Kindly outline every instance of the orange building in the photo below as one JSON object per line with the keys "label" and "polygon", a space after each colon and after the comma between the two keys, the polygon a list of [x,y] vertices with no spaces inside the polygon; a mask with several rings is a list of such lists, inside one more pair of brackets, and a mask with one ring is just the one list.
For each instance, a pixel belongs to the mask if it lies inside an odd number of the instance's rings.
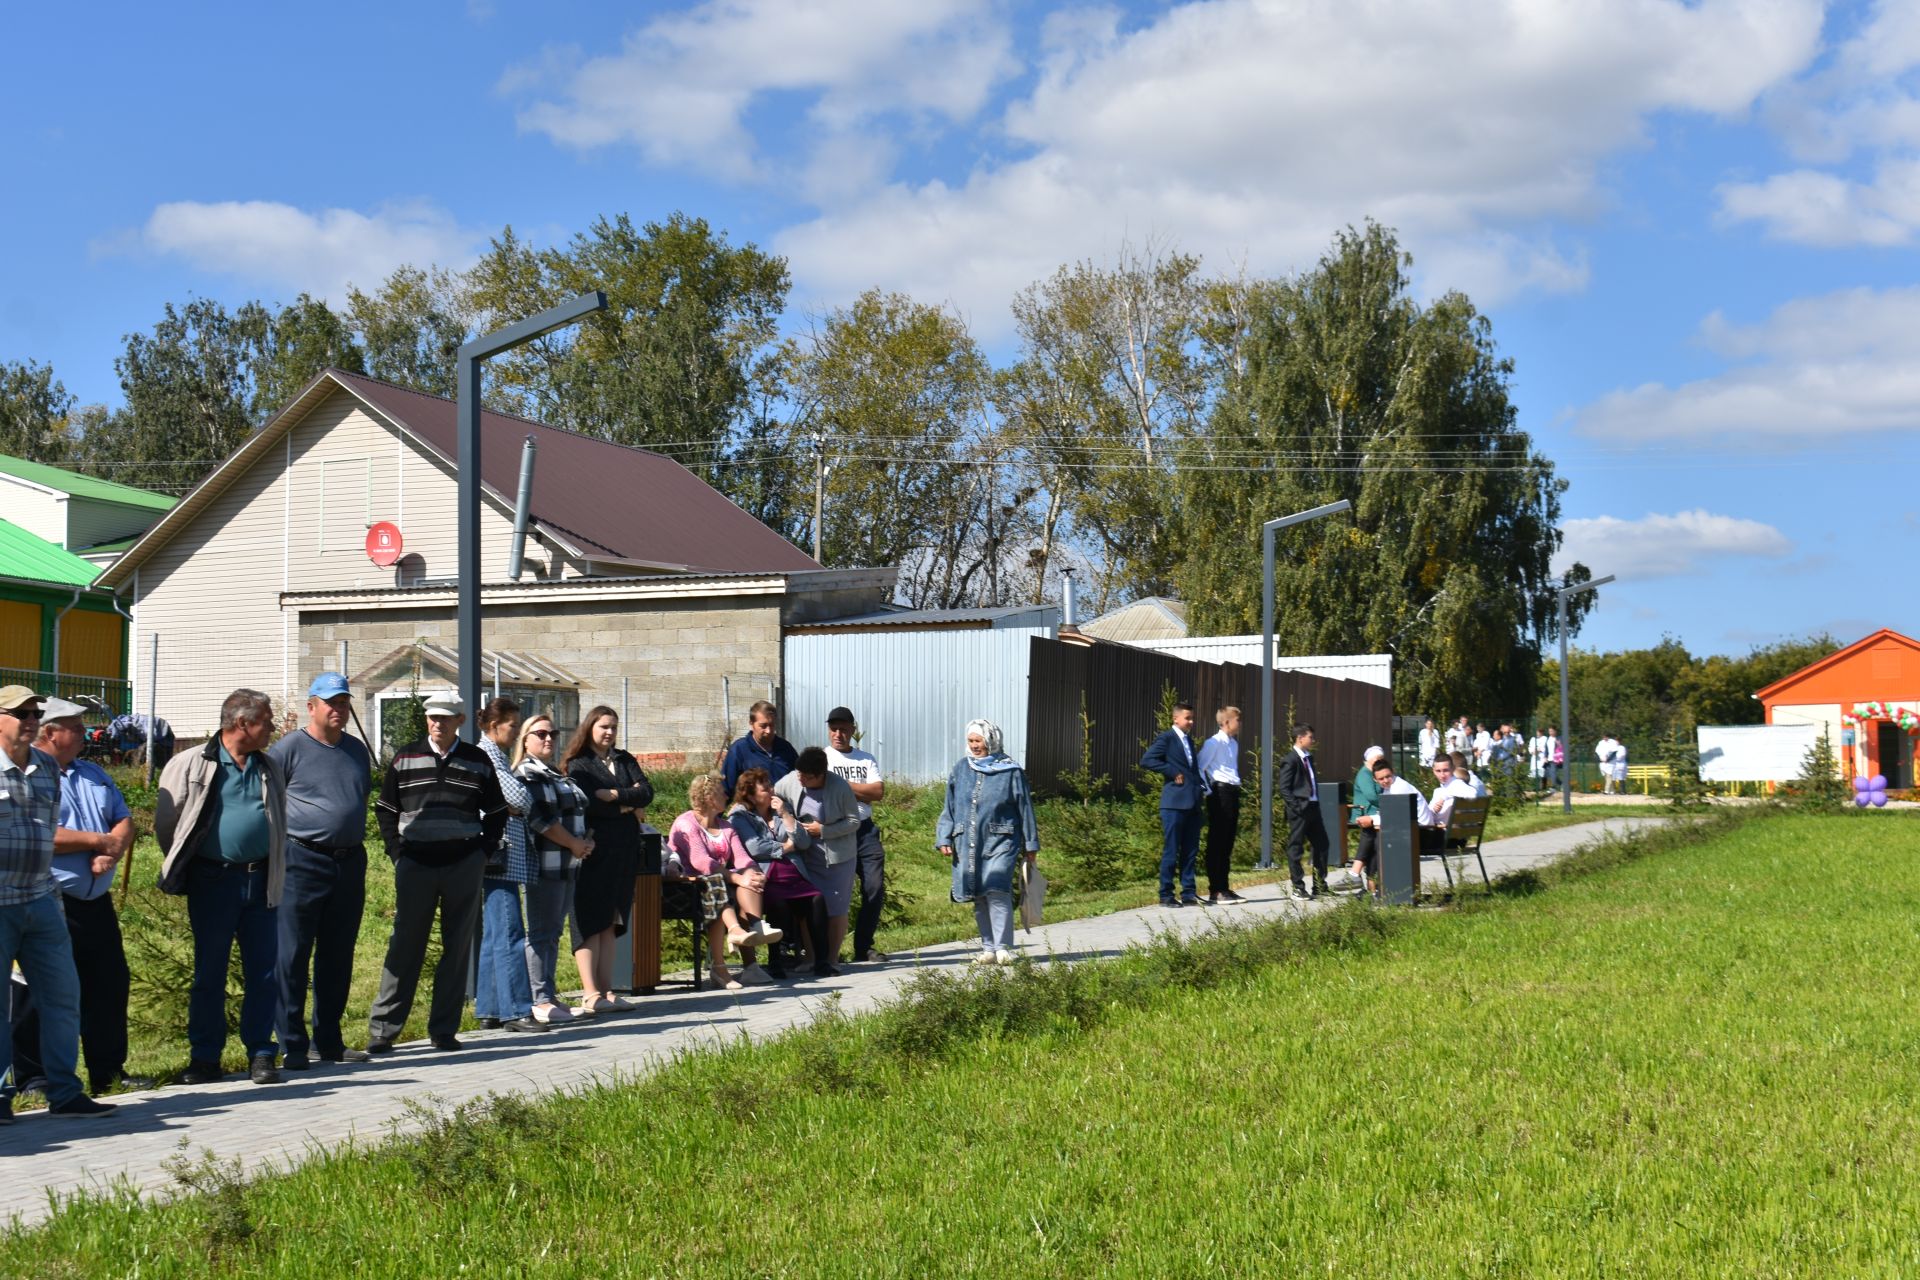
{"label": "orange building", "polygon": [[1847,647],[1756,692],[1753,696],[1764,704],[1767,724],[1817,724],[1825,727],[1839,757],[1844,777],[1884,775],[1892,789],[1915,786],[1916,749],[1920,747],[1920,642],[1884,628]]}

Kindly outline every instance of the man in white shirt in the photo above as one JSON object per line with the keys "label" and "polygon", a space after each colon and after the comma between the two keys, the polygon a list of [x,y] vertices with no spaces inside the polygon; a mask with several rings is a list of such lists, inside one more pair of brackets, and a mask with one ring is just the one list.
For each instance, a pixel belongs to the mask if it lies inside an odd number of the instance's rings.
{"label": "man in white shirt", "polygon": [[1610,733],[1603,736],[1596,744],[1595,755],[1600,764],[1604,794],[1615,794],[1616,787],[1614,761],[1622,749],[1621,745]]}
{"label": "man in white shirt", "polygon": [[1549,748],[1548,739],[1540,729],[1536,729],[1526,742],[1526,747],[1529,769],[1529,777],[1537,781],[1544,779]]}
{"label": "man in white shirt", "polygon": [[1442,757],[1436,759],[1433,772],[1437,784],[1429,803],[1434,826],[1444,827],[1448,823],[1455,799],[1475,799],[1480,795],[1470,782],[1456,775],[1454,761],[1450,758]]}
{"label": "man in white shirt", "polygon": [[1476,768],[1484,769],[1490,761],[1493,738],[1484,723],[1477,724],[1473,742],[1473,761]]}
{"label": "man in white shirt", "polygon": [[1442,736],[1435,726],[1433,718],[1427,718],[1418,736],[1418,759],[1422,768],[1430,768],[1441,746]]}
{"label": "man in white shirt", "polygon": [[872,804],[884,796],[884,781],[876,758],[852,744],[858,726],[852,711],[841,705],[827,714],[828,744],[826,751],[829,770],[847,781],[855,796],[860,824],[857,833],[857,875],[863,898],[853,924],[855,962],[883,962],[889,957],[872,946],[885,902],[885,851],[880,834],[872,818]]}
{"label": "man in white shirt", "polygon": [[1471,741],[1471,733],[1466,716],[1461,716],[1446,731],[1444,745],[1448,753],[1468,751]]}
{"label": "man in white shirt", "polygon": [[1209,893],[1205,904],[1212,906],[1244,902],[1243,898],[1229,888],[1231,858],[1240,816],[1241,780],[1238,772],[1239,750],[1237,739],[1241,721],[1240,708],[1226,705],[1215,712],[1218,731],[1201,745],[1196,766],[1211,785],[1206,797],[1207,831],[1205,854]]}

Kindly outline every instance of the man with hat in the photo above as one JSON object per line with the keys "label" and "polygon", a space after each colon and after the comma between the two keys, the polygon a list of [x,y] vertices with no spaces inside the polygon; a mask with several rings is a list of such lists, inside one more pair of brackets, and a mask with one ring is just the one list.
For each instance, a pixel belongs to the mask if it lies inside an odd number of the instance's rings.
{"label": "man with hat", "polygon": [[[88,1097],[77,1074],[80,1018],[79,985],[69,933],[52,870],[62,788],[58,762],[32,744],[41,721],[43,698],[22,685],[0,687],[0,973],[18,963],[38,1002],[49,1114],[62,1117],[104,1116],[116,1108]],[[0,1123],[11,1123],[14,1086],[11,1024],[0,1018]]]}
{"label": "man with hat", "polygon": [[223,1080],[222,1058],[229,1031],[226,1009],[230,960],[237,942],[243,974],[239,1029],[254,1084],[277,1084],[278,970],[278,907],[285,880],[286,811],[284,781],[279,765],[266,753],[273,731],[272,701],[260,691],[241,687],[228,695],[221,707],[218,733],[201,747],[173,757],[160,775],[154,829],[164,854],[160,884],[164,892],[186,895],[195,956],[188,1014],[189,1064],[179,1081],[190,1086]]}
{"label": "man with hat", "polygon": [[883,962],[889,957],[872,946],[885,902],[885,849],[872,815],[872,805],[884,796],[884,782],[876,757],[852,744],[858,726],[851,709],[838,705],[827,714],[828,742],[826,753],[830,770],[848,782],[856,799],[860,824],[857,831],[857,876],[863,898],[853,925],[855,962]]}
{"label": "man with hat", "polygon": [[[152,1087],[152,1080],[123,1076],[128,1047],[127,1020],[131,979],[120,926],[109,892],[119,863],[132,847],[135,833],[131,813],[119,789],[102,767],[81,757],[86,742],[85,707],[62,699],[45,699],[37,747],[54,759],[61,777],[59,820],[54,835],[53,877],[59,886],[79,984],[81,1038],[91,1093],[104,1093],[121,1081],[134,1088]],[[16,1077],[22,1081],[38,1074],[39,1018],[36,1011],[21,1019],[17,1009],[14,1024]]]}
{"label": "man with hat", "polygon": [[[365,904],[366,871],[365,824],[371,792],[371,756],[365,743],[345,733],[353,702],[346,679],[335,671],[316,676],[307,693],[308,724],[280,739],[269,753],[285,774],[287,814],[287,878],[279,915],[279,981],[284,1067],[298,1071],[310,1067],[310,1050],[328,1062],[365,1062],[370,1055],[344,1045],[341,1027],[351,985],[354,952]],[[313,996],[311,1040],[305,1018],[309,985]]]}
{"label": "man with hat", "polygon": [[395,876],[395,917],[378,993],[370,1012],[369,1053],[391,1053],[410,1014],[436,910],[440,915],[442,953],[435,972],[428,1024],[429,1038],[435,1049],[456,1050],[463,1046],[456,1036],[466,999],[467,977],[480,911],[487,851],[498,846],[510,815],[492,762],[480,748],[458,738],[466,713],[459,693],[447,689],[424,698],[428,737],[399,749],[386,772],[375,810]]}

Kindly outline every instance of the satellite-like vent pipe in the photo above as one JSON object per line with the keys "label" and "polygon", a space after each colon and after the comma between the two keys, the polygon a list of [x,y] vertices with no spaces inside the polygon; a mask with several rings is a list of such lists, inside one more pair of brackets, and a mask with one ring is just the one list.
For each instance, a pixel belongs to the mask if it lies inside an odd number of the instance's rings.
{"label": "satellite-like vent pipe", "polygon": [[530,503],[535,464],[536,444],[534,436],[530,434],[524,440],[520,469],[508,570],[508,579],[517,581],[522,573],[524,550],[530,515]]}

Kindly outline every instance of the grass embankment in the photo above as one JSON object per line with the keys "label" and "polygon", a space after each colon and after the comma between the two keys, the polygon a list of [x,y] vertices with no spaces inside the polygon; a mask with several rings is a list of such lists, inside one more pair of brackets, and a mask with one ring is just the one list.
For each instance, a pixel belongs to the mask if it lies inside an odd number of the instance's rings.
{"label": "grass embankment", "polygon": [[[1380,912],[1352,906],[1313,921],[1161,946],[1113,964],[925,977],[900,1007],[756,1046],[694,1056],[649,1081],[531,1105],[510,1101],[442,1120],[423,1139],[315,1161],[296,1174],[241,1188],[204,1164],[194,1176],[217,1193],[163,1206],[95,1202],[0,1245],[0,1271],[17,1274],[244,1272],[251,1275],[369,1274],[1063,1275],[1911,1275],[1920,1264],[1920,1159],[1912,903],[1920,886],[1920,822],[1876,817],[1727,816],[1610,848],[1545,873],[1452,912]],[[1875,892],[1831,871],[1872,857]]]}
{"label": "grass embankment", "polygon": [[[161,858],[156,843],[148,836],[136,846],[131,887],[121,915],[135,984],[130,1015],[130,1073],[168,1079],[186,1066],[185,1025],[192,950],[184,898],[168,898],[154,887]],[[887,841],[890,903],[877,943],[883,951],[900,951],[973,935],[971,911],[949,902],[950,865],[933,850],[933,835],[945,792],[941,787],[913,787],[893,783],[876,816]],[[1117,886],[1095,888],[1075,883],[1074,868],[1043,853],[1043,865],[1051,881],[1048,918],[1069,919],[1154,903],[1160,838],[1155,811],[1137,802],[1105,803],[1114,837],[1123,849],[1124,876]],[[349,1044],[365,1044],[367,1010],[377,989],[393,914],[393,881],[376,829],[370,820],[368,889],[345,1028]],[[657,801],[648,818],[663,831],[684,808],[689,774],[655,774]],[[1490,818],[1489,839],[1568,821],[1556,812],[1523,811]],[[1258,850],[1257,828],[1249,815],[1236,852],[1238,884],[1271,881],[1275,873],[1253,872]],[[116,770],[142,831],[151,831],[152,797],[138,782],[138,770]],[[662,956],[669,971],[686,966],[688,946],[685,924],[663,926]],[[1050,800],[1040,805],[1041,840],[1046,849],[1065,806]],[[562,990],[579,990],[578,976],[570,954],[562,953],[558,976]],[[425,982],[404,1038],[425,1035]],[[242,1071],[247,1057],[236,1036],[228,1042],[226,1066]],[[1646,811],[1582,808],[1571,822]],[[229,1005],[230,1025],[237,1028],[239,983],[236,953]],[[429,952],[429,971],[438,950]]]}

